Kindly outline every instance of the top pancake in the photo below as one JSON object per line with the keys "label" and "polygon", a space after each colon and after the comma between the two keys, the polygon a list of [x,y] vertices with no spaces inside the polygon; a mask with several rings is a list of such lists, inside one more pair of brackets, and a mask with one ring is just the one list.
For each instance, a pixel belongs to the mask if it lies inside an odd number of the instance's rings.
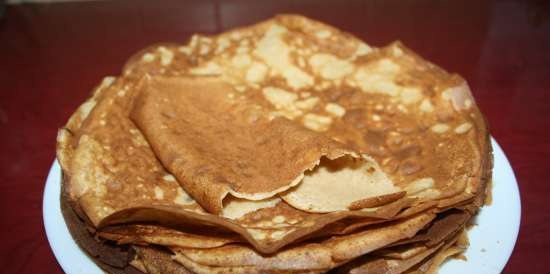
{"label": "top pancake", "polygon": [[[466,82],[458,76],[450,74],[422,59],[399,43],[380,49],[374,49],[349,35],[317,22],[297,16],[280,16],[266,22],[211,37],[194,36],[187,47],[152,49],[129,64],[127,71],[155,62],[161,63],[166,51],[173,53],[180,65],[165,68],[178,75],[219,77],[233,86],[234,90],[226,95],[232,98],[245,97],[268,111],[272,117],[283,117],[301,124],[308,129],[320,132],[356,151],[367,154],[375,159],[398,187],[406,189],[411,196],[441,200],[441,206],[451,205],[472,198],[481,187],[479,175],[483,173],[485,157],[489,154],[486,127],[481,114],[476,107]],[[193,64],[182,68],[181,63]],[[295,202],[293,206],[303,208]],[[293,203],[289,197],[286,202]]]}
{"label": "top pancake", "polygon": [[[177,78],[145,80],[131,116],[144,134],[162,163],[176,176],[186,190],[208,211],[218,214],[222,209],[222,201],[226,195],[230,194],[237,198],[248,200],[262,200],[286,191],[285,197],[292,196],[297,201],[296,189],[310,195],[306,211],[327,211],[346,210],[348,205],[354,201],[400,191],[381,172],[377,172],[378,166],[346,149],[344,145],[325,136],[284,118],[269,119],[269,113],[250,100],[231,98],[226,95],[234,90],[231,86],[216,78],[195,78],[177,77]],[[301,183],[317,190],[323,184],[319,195],[312,195],[311,191],[301,190],[307,186],[292,187]],[[342,205],[326,209],[331,202],[324,192],[334,196],[333,204],[339,201]],[[318,165],[326,166],[329,161],[333,165],[320,171],[314,168]],[[335,196],[337,189],[342,189],[341,195]],[[321,163],[321,157],[327,158]],[[312,170],[305,175],[305,170]]]}
{"label": "top pancake", "polygon": [[[307,212],[312,202],[331,201],[325,197],[314,201],[306,199],[318,180],[299,180],[302,174],[321,160],[320,146],[314,150],[317,154],[288,174],[278,174],[264,167],[253,172],[257,178],[267,169],[269,176],[288,176],[274,184],[266,179],[261,184],[238,188],[239,181],[229,180],[237,184],[221,184],[225,189],[210,192],[207,185],[188,180],[184,171],[192,170],[198,166],[185,167],[181,161],[170,164],[168,153],[160,153],[160,143],[179,145],[175,142],[154,136],[157,124],[145,125],[141,118],[135,117],[139,128],[129,119],[129,114],[144,90],[173,81],[158,75],[174,76],[187,79],[209,78],[224,86],[225,99],[220,101],[252,102],[266,118],[266,124],[279,123],[285,128],[295,128],[299,136],[314,136],[330,146],[324,151],[329,154],[333,149],[377,167],[376,171],[391,184],[391,191],[374,194],[378,198],[404,190],[407,196],[385,201],[388,205],[404,201],[400,206],[418,206],[435,200],[442,209],[469,200],[482,190],[481,177],[490,167],[486,164],[489,151],[486,127],[464,80],[455,75],[451,75],[422,59],[398,43],[379,49],[372,48],[352,36],[320,23],[297,16],[280,16],[259,24],[211,37],[194,36],[187,46],[167,45],[151,47],[132,58],[124,70],[124,75],[115,81],[106,81],[73,117],[59,135],[58,156],[64,171],[70,177],[66,190],[95,226],[126,221],[166,219],[158,212],[168,212],[200,224],[221,225],[239,233],[262,251],[275,242],[289,243],[349,214],[389,219],[393,218],[401,207],[385,212],[366,195],[354,203],[335,205],[330,210],[314,209]],[[251,216],[266,211],[270,212],[267,220],[249,223]],[[287,206],[283,224],[275,222],[277,215],[271,215]],[[275,238],[266,237],[265,230],[276,228],[280,231]],[[216,216],[223,213],[225,207],[234,209],[227,217],[236,221]],[[311,172],[322,176],[327,166],[323,164]],[[299,223],[286,223],[291,216],[302,216]],[[330,189],[316,193],[315,197],[330,196]],[[296,160],[296,154],[277,160],[282,162]],[[245,160],[253,163],[254,155],[244,153]],[[211,152],[212,146],[200,145],[204,151]],[[227,190],[233,197],[223,202]],[[345,205],[359,210],[345,211]],[[182,125],[176,125],[174,130],[183,130]],[[142,80],[145,74],[151,75],[148,80]],[[139,212],[138,208],[155,210]],[[159,113],[150,108],[146,113]],[[174,110],[186,111],[176,106]],[[334,212],[321,214],[310,212]]]}

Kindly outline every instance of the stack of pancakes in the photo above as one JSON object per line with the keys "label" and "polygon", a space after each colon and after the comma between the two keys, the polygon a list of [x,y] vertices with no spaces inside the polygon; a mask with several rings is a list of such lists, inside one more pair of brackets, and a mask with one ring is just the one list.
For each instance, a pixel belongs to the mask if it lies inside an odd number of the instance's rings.
{"label": "stack of pancakes", "polygon": [[424,60],[398,42],[383,48],[373,48],[355,37],[327,25],[297,15],[282,15],[261,23],[212,36],[194,35],[186,45],[164,44],[147,48],[130,59],[119,77],[106,77],[88,100],[79,107],[58,135],[57,156],[63,170],[62,208],[72,235],[83,249],[108,273],[326,273],[434,273],[446,258],[459,254],[468,246],[464,230],[484,202],[492,167],[492,159],[487,126],[464,80]]}

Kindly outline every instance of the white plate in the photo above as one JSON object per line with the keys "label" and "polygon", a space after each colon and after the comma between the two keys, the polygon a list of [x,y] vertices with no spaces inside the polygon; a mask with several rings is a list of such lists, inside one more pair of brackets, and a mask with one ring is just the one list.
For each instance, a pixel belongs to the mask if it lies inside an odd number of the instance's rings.
{"label": "white plate", "polygon": [[[457,260],[451,260],[444,264],[438,274],[474,273],[497,274],[501,272],[509,258],[514,247],[519,230],[521,210],[520,199],[517,183],[512,169],[500,146],[492,138],[494,152],[493,189],[493,201],[491,205],[483,207],[477,217],[476,225],[469,232],[470,246],[466,252],[467,261]],[[60,209],[60,188],[61,170],[56,160],[50,169],[45,188],[43,202],[43,213],[46,232],[48,240],[56,258],[63,269],[68,274],[105,274],[95,264],[77,245],[70,235]]]}

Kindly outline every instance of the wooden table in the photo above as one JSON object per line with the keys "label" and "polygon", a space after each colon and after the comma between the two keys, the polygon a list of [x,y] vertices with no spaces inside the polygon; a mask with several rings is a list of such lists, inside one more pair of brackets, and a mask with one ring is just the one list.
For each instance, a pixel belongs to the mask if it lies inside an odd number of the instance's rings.
{"label": "wooden table", "polygon": [[5,17],[0,20],[0,163],[0,219],[2,232],[0,250],[0,268],[3,273],[62,273],[50,249],[44,232],[41,209],[44,181],[54,157],[56,132],[104,75],[117,75],[126,59],[133,53],[149,44],[166,41],[183,42],[193,33],[215,33],[233,27],[255,22],[283,12],[300,13],[331,24],[355,34],[372,45],[382,46],[397,39],[435,63],[468,79],[478,103],[489,120],[492,134],[502,146],[512,163],[520,185],[523,209],[522,226],[516,249],[504,273],[525,274],[549,273],[547,260],[550,247],[550,160],[550,8],[543,2],[438,1],[434,0],[412,1],[270,1],[145,1],[129,0],[8,6]]}

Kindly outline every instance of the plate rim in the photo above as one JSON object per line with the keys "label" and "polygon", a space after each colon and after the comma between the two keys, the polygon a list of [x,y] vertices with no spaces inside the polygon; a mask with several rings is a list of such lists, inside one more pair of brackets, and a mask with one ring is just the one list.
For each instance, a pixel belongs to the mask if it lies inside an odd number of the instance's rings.
{"label": "plate rim", "polygon": [[49,172],[44,190],[42,210],[44,226],[47,239],[54,256],[64,272],[68,274],[78,274],[82,273],[93,274],[105,274],[105,272],[98,266],[93,261],[78,245],[71,235],[61,211],[60,195],[61,193],[61,167],[55,158]]}

